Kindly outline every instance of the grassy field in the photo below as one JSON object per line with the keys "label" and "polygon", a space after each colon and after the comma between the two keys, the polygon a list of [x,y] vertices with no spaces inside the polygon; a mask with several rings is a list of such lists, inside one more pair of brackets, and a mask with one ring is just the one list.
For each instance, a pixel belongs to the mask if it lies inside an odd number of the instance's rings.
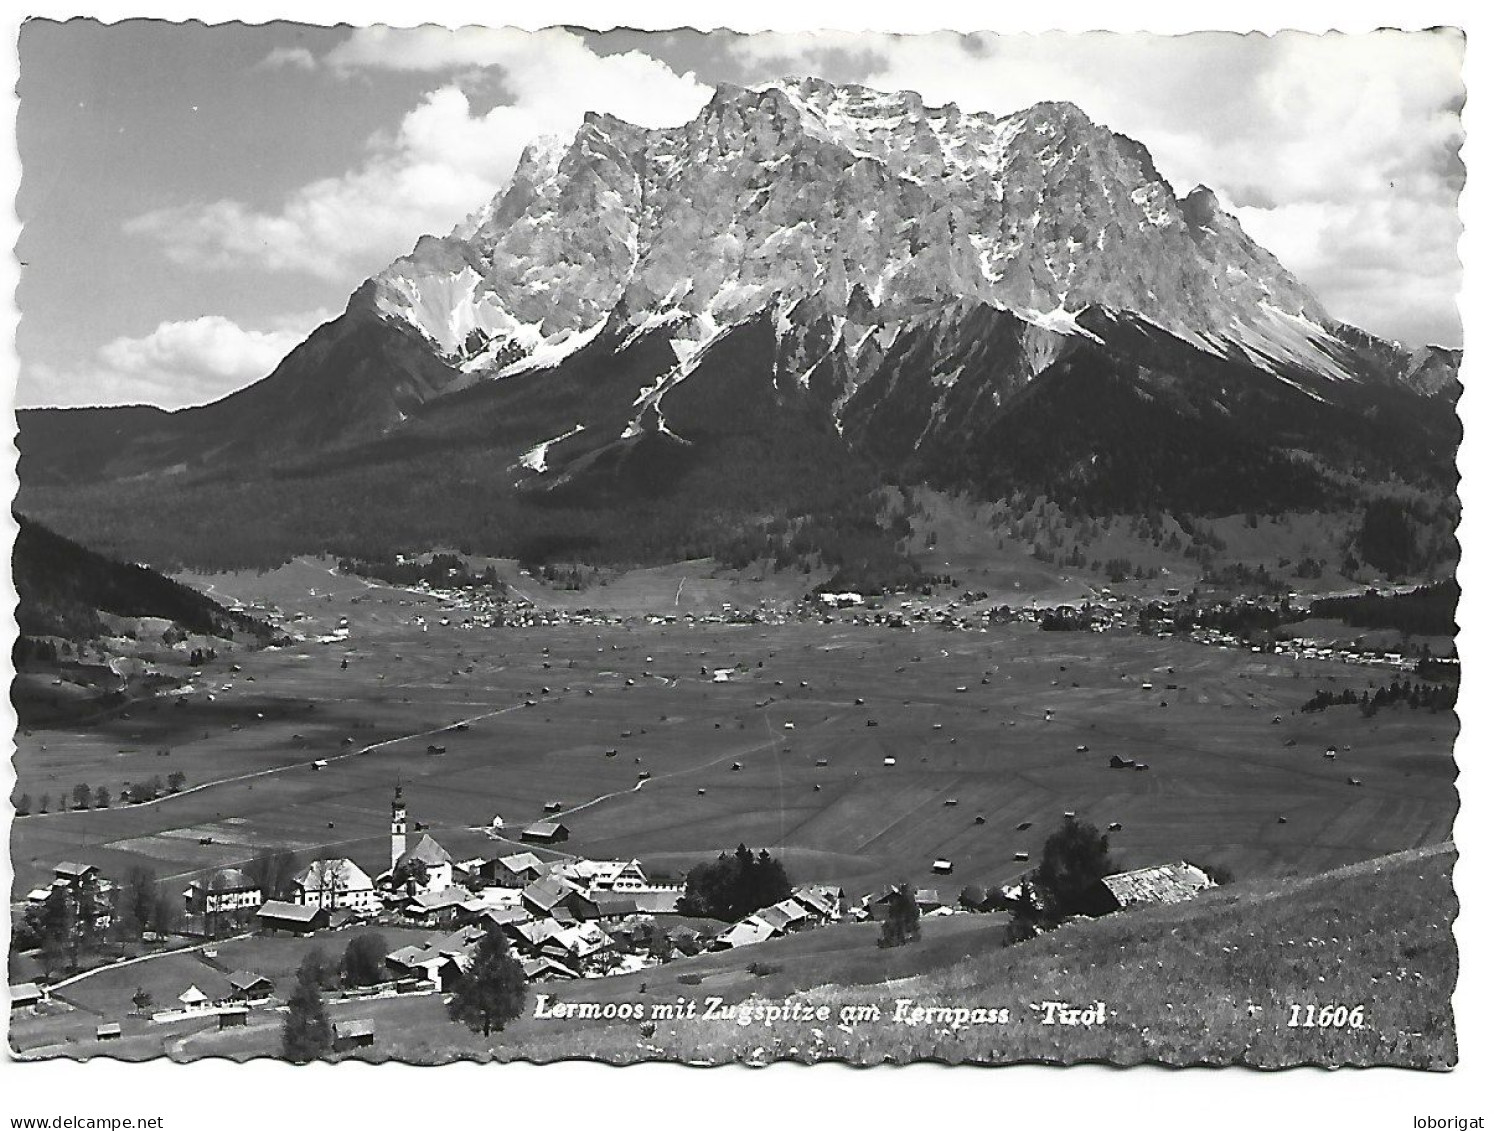
{"label": "grassy field", "polygon": [[[1107,827],[1118,863],[1131,866],[1181,858],[1227,865],[1239,876],[1304,874],[1447,838],[1455,808],[1452,715],[1390,710],[1365,720],[1353,708],[1294,715],[1316,689],[1377,686],[1382,672],[1122,634],[1041,633],[1026,624],[962,634],[927,626],[902,632],[851,625],[568,625],[475,629],[434,597],[378,587],[303,562],[272,573],[215,579],[215,593],[298,611],[307,642],[209,667],[186,706],[150,704],[66,730],[36,730],[18,736],[18,792],[59,794],[77,780],[109,788],[172,767],[187,774],[187,790],[149,805],[29,816],[12,827],[17,892],[30,889],[58,859],[88,858],[113,875],[142,860],[173,881],[249,859],[260,846],[349,854],[373,874],[388,866],[388,796],[402,782],[414,821],[424,822],[458,858],[512,846],[488,832],[495,814],[514,827],[540,818],[545,803],[560,801],[572,836],[564,852],[639,858],[656,869],[681,869],[739,841],[783,851],[795,879],[842,882],[855,894],[894,879],[926,882],[936,856],[955,864],[944,886],[1005,881],[1023,870],[1014,853],[1035,851],[1066,810]],[[1147,763],[1147,772],[1107,768],[1112,753]],[[736,667],[732,682],[717,685],[700,671]],[[346,617],[347,639],[314,644]]]}

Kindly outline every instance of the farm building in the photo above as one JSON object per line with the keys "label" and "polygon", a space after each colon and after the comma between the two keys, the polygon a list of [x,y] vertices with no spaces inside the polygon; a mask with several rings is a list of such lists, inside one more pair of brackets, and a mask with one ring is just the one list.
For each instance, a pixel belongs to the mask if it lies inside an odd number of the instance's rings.
{"label": "farm building", "polygon": [[333,1043],[334,1051],[341,1052],[363,1047],[370,1047],[375,1043],[376,1029],[375,1022],[370,1019],[353,1019],[333,1023]]}
{"label": "farm building", "polygon": [[246,1027],[249,1012],[247,1007],[232,1007],[223,1009],[218,1012],[219,1029]]}
{"label": "farm building", "polygon": [[937,889],[923,888],[915,891],[914,900],[920,912],[926,914],[945,905],[947,901]]}
{"label": "farm building", "polygon": [[610,937],[593,922],[576,926],[562,927],[552,932],[538,948],[540,957],[550,957],[575,968],[592,956],[609,949],[614,945]]}
{"label": "farm building", "polygon": [[282,931],[298,934],[305,934],[328,927],[328,913],[325,907],[271,900],[264,903],[256,913],[261,929],[269,932]]}
{"label": "farm building", "polygon": [[1100,882],[1118,909],[1137,904],[1178,903],[1192,898],[1202,891],[1215,885],[1201,869],[1185,862],[1157,865],[1104,877]]}
{"label": "farm building", "polygon": [[547,870],[546,864],[531,852],[523,852],[495,858],[480,865],[477,873],[480,880],[503,887],[523,888],[541,877]]}
{"label": "farm building", "polygon": [[539,956],[522,959],[522,965],[525,977],[528,981],[561,979],[572,980],[579,976],[576,971],[555,958],[544,956]]}
{"label": "farm building", "polygon": [[46,996],[43,990],[34,982],[9,985],[10,1007],[12,1011],[34,1007],[44,1001]]}
{"label": "farm building", "polygon": [[472,895],[465,888],[448,887],[443,890],[423,892],[415,897],[403,910],[406,915],[424,924],[447,925],[455,921],[463,905]]}
{"label": "farm building", "polygon": [[211,1003],[209,997],[193,983],[179,995],[178,999],[183,1009],[190,1012],[206,1009]]}
{"label": "farm building", "polygon": [[487,909],[479,914],[477,924],[485,929],[493,928],[504,929],[516,924],[528,921],[528,916],[526,912],[517,908],[507,909]]}
{"label": "farm building", "polygon": [[269,978],[250,971],[240,970],[232,973],[227,977],[231,988],[230,999],[236,1001],[251,1002],[264,1001],[269,998],[273,989],[273,985]]}
{"label": "farm building", "polygon": [[638,913],[637,901],[629,895],[598,895],[595,899],[598,920],[606,921],[618,921]]}
{"label": "farm building", "polygon": [[121,1039],[122,1033],[121,1025],[117,1022],[106,1022],[96,1025],[96,1041],[109,1041]]}
{"label": "farm building", "polygon": [[717,936],[710,944],[709,949],[718,951],[737,948],[762,942],[774,937],[780,932],[757,916],[751,916],[732,926]]}
{"label": "farm building", "polygon": [[551,844],[567,841],[569,837],[569,829],[560,822],[547,820],[534,823],[524,829],[521,833],[521,840],[528,842]]}
{"label": "farm building", "polygon": [[794,888],[792,894],[793,898],[820,922],[838,921],[844,914],[846,902],[844,890],[830,885],[818,884],[807,884]]}
{"label": "farm building", "polygon": [[331,910],[346,909],[358,912],[372,912],[378,910],[379,902],[372,879],[352,860],[344,857],[317,860],[292,880],[295,903],[321,907]]}
{"label": "farm building", "polygon": [[54,866],[54,886],[65,886],[73,888],[81,888],[100,881],[100,876],[97,866],[86,862],[63,861]]}

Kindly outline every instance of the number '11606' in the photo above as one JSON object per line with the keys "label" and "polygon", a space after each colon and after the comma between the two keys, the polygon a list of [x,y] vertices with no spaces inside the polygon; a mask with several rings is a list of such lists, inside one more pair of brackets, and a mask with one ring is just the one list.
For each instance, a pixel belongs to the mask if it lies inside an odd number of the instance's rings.
{"label": "number '11606'", "polygon": [[1365,1022],[1365,1009],[1363,1005],[1348,1006],[1343,1004],[1335,1005],[1329,1004],[1320,1006],[1291,1004],[1288,1027],[1307,1028],[1362,1029]]}

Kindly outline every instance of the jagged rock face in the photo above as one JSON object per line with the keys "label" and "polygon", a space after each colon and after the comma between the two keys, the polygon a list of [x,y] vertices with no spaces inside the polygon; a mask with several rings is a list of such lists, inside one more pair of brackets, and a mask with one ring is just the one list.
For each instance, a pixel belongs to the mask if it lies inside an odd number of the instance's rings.
{"label": "jagged rock face", "polygon": [[[33,482],[317,458],[377,461],[407,441],[440,446],[457,433],[486,447],[494,492],[560,493],[577,506],[609,505],[625,482],[653,492],[677,466],[717,467],[725,478],[793,453],[808,466],[828,452],[899,477],[997,493],[1008,482],[1040,483],[1119,507],[1186,499],[1191,510],[1250,475],[1275,491],[1237,503],[1261,507],[1314,497],[1292,461],[1303,451],[1351,476],[1373,467],[1401,478],[1444,473],[1456,443],[1457,352],[1430,348],[1413,352],[1337,321],[1201,187],[1178,199],[1140,144],[1104,128],[1067,103],[1043,103],[1005,118],[923,106],[918,97],[804,79],[751,89],[723,87],[689,124],[655,131],[591,114],[569,142],[537,141],[525,151],[508,186],[444,237],[429,236],[354,293],[346,312],[299,345],[268,378],[212,405],[143,421],[131,440],[106,440],[106,423],[85,417],[23,420],[25,471]],[[720,437],[751,433],[754,465]]]}
{"label": "jagged rock face", "polygon": [[646,130],[604,115],[590,115],[569,145],[538,143],[527,149],[508,188],[445,239],[428,238],[374,279],[378,311],[417,328],[444,357],[472,374],[503,374],[553,363],[589,340],[615,311],[635,327],[674,326],[682,363],[724,328],[770,306],[788,310],[812,295],[827,314],[865,328],[913,318],[954,299],[987,303],[1055,328],[1072,327],[1072,314],[1094,305],[1134,311],[1209,351],[1301,365],[1338,379],[1350,375],[1325,349],[1332,322],[1307,290],[1247,235],[1205,187],[1178,200],[1142,146],[1095,123],[1069,103],[1044,103],[1004,118],[924,106],[918,97],[804,79],[748,90],[724,86],[694,120],[676,129]]}

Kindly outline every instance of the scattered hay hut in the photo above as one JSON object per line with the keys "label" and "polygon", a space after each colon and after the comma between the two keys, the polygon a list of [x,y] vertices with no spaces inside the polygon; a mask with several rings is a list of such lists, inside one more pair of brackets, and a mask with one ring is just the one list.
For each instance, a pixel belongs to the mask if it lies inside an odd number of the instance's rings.
{"label": "scattered hay hut", "polygon": [[371,1019],[352,1019],[335,1023],[333,1027],[333,1051],[342,1052],[364,1047],[370,1047],[375,1043],[376,1031],[375,1022]]}
{"label": "scattered hay hut", "polygon": [[521,833],[520,839],[526,842],[539,843],[560,843],[569,839],[569,830],[564,824],[554,821],[539,821],[525,828]]}

